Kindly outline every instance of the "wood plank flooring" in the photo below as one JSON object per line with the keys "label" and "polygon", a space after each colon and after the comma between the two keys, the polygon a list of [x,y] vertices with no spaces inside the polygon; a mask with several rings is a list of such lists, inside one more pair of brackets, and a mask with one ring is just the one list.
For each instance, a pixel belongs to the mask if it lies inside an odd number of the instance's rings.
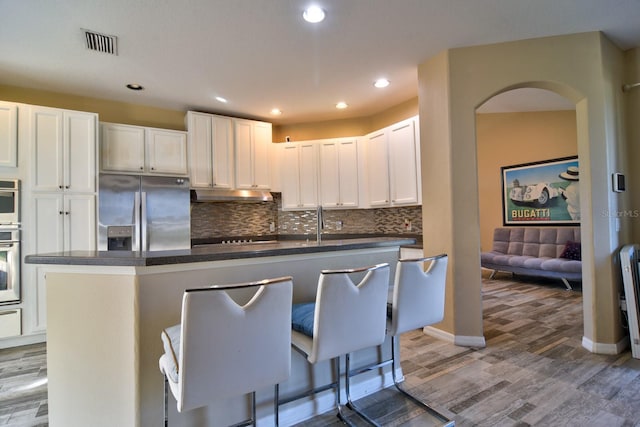
{"label": "wood plank flooring", "polygon": [[[607,426],[640,426],[640,360],[631,358],[630,350],[615,356],[595,355],[582,348],[582,298],[580,290],[566,291],[560,281],[535,281],[513,278],[509,275],[498,275],[492,280],[483,277],[484,330],[487,348],[459,347],[414,331],[401,336],[401,350],[406,387],[456,422],[458,427],[477,426]],[[47,426],[45,344],[0,350],[0,426]],[[433,418],[402,398],[390,387],[356,402],[382,425],[412,427],[434,425]],[[298,424],[305,427],[342,425],[332,412]],[[366,425],[347,410],[356,426]]]}

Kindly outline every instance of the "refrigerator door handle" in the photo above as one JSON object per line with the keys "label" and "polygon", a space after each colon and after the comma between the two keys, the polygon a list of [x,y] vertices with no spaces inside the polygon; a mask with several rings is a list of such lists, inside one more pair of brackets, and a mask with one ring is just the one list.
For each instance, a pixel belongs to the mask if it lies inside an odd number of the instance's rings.
{"label": "refrigerator door handle", "polygon": [[139,223],[141,226],[141,250],[145,251],[149,250],[148,241],[147,229],[148,223],[147,218],[148,220],[147,213],[147,192],[141,192],[141,206],[140,213],[141,217]]}
{"label": "refrigerator door handle", "polygon": [[133,239],[133,244],[132,251],[141,251],[140,240],[141,233],[140,226],[141,200],[140,192],[135,191],[134,196],[134,221],[135,227]]}

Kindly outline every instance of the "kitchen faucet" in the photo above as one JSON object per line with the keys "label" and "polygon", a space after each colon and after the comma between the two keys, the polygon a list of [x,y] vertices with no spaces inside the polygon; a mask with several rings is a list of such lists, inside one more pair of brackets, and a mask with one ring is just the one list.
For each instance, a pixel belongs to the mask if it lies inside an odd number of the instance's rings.
{"label": "kitchen faucet", "polygon": [[319,244],[321,243],[321,239],[322,231],[324,228],[323,212],[322,207],[320,204],[317,209],[317,243]]}

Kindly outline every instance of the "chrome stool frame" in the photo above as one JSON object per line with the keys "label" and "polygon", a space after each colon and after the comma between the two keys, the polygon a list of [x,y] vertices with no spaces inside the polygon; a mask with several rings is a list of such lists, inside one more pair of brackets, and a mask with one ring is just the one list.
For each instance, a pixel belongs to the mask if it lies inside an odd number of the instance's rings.
{"label": "chrome stool frame", "polygon": [[[407,391],[401,385],[403,381],[398,381],[396,371],[400,367],[400,356],[396,354],[396,346],[399,354],[399,345],[398,336],[405,332],[440,322],[444,316],[444,300],[448,259],[446,253],[434,256],[414,259],[398,259],[393,293],[391,325],[387,334],[391,336],[391,358],[371,365],[354,370],[350,369],[350,356],[346,355],[346,384],[347,406],[358,413],[372,425],[378,426],[378,424],[362,412],[352,400],[350,394],[350,378],[365,372],[392,365],[392,374],[394,385],[400,393],[438,419],[443,427],[454,427],[456,422],[449,419],[418,398]],[[432,313],[426,312],[415,316],[405,311],[400,314],[400,310],[408,305],[417,305],[421,303],[425,304],[423,308],[428,308],[429,304],[435,305]],[[423,286],[423,289],[413,293],[409,292],[418,288],[411,289],[407,281],[412,279],[419,283],[415,286]],[[431,264],[425,273],[422,269],[422,265],[431,260]],[[396,318],[394,323],[393,316],[404,316],[400,319]],[[432,290],[426,290],[425,286],[431,286]]]}
{"label": "chrome stool frame", "polygon": [[[327,360],[332,360],[336,374],[335,381],[279,401],[281,405],[334,388],[337,410],[337,416],[345,424],[352,425],[346,418],[341,400],[341,382],[340,357],[354,351],[382,344],[385,335],[384,331],[386,322],[385,308],[389,281],[389,265],[385,263],[361,268],[334,270],[323,270],[320,275],[315,307],[313,338],[296,331],[292,332],[292,348],[305,357],[312,364]],[[368,319],[360,323],[367,326],[350,328],[347,336],[341,336],[342,341],[335,346],[326,344],[327,340],[317,338],[323,334],[330,336],[335,325],[354,324],[353,320],[361,318],[361,310]],[[348,276],[354,273],[365,273],[364,277],[356,287]],[[349,301],[338,308],[333,304],[336,300]]]}

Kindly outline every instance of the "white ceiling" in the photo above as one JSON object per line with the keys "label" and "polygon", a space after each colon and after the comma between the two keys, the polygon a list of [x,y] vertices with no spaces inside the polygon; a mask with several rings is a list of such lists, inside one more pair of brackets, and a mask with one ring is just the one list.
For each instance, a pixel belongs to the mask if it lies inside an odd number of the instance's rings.
{"label": "white ceiling", "polygon": [[[277,124],[332,120],[373,114],[417,96],[417,65],[446,49],[514,40],[591,31],[602,31],[622,50],[640,46],[640,0],[313,0],[326,10],[327,19],[319,24],[307,24],[300,16],[310,0],[0,0],[0,84],[60,92],[179,110],[193,109],[263,119]],[[86,50],[82,29],[118,36],[118,56],[113,56]],[[371,83],[380,76],[386,76],[392,84],[384,89],[375,89]],[[139,83],[146,89],[136,93],[125,88],[126,83]],[[343,100],[350,105],[347,110],[336,110],[335,103]],[[281,116],[270,116],[270,110],[276,106],[284,112]],[[217,94],[230,101],[224,105],[214,100]]]}

